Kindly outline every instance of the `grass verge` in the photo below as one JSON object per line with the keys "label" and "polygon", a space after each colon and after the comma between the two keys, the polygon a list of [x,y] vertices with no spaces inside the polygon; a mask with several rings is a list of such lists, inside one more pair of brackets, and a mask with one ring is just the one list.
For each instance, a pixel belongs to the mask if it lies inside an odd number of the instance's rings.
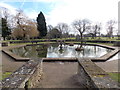
{"label": "grass verge", "polygon": [[111,73],[107,73],[109,74],[111,78],[120,83],[120,72],[109,72]]}
{"label": "grass verge", "polygon": [[11,72],[5,72],[4,74],[3,72],[1,76],[3,77],[0,77],[0,80],[2,80],[8,77],[13,73]]}

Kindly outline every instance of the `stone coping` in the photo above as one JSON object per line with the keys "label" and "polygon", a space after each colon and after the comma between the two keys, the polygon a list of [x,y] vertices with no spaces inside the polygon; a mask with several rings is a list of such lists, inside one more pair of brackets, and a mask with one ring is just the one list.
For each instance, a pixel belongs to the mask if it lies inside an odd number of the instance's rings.
{"label": "stone coping", "polygon": [[100,62],[106,61],[118,53],[120,50],[116,49],[100,57],[96,58],[92,58],[91,60],[95,62],[99,62],[102,61]]}
{"label": "stone coping", "polygon": [[8,50],[3,50],[4,54],[5,53],[16,61],[29,61],[31,59],[29,58],[24,58],[17,55]]}
{"label": "stone coping", "polygon": [[[112,57],[120,51],[120,49],[117,47],[110,46],[106,45],[98,44],[83,44],[86,45],[91,45],[103,47],[106,48],[114,50],[100,57],[96,58],[89,58],[94,62],[102,62],[106,61]],[[25,44],[23,45],[19,45],[10,47],[6,47],[2,48],[2,51],[14,59],[14,60],[19,61],[28,61],[31,59],[29,58],[24,58],[19,56],[15,54],[8,50],[10,49],[20,47],[26,46],[37,45],[42,45],[40,44]],[[67,58],[44,58],[44,61],[48,62],[49,60],[50,59],[50,61],[66,61],[64,60],[71,61],[76,61],[75,58],[71,58],[71,60],[69,57]],[[73,44],[77,44],[79,43],[75,43]]]}
{"label": "stone coping", "polygon": [[39,62],[37,61],[31,60],[27,62],[24,64],[24,65],[14,72],[7,78],[4,79],[4,81],[3,79],[1,83],[2,85],[1,84],[2,88],[19,88],[23,85],[21,84],[25,84],[26,80],[27,82],[31,76],[32,75],[33,75],[36,70],[36,69],[39,64]]}
{"label": "stone coping", "polygon": [[[79,58],[78,60],[77,58],[78,65],[81,65],[83,70],[85,70],[83,71],[88,74],[86,75],[93,81],[93,85],[94,83],[96,87],[97,86],[98,89],[107,88],[117,88],[118,90],[119,86],[118,88],[118,83],[110,78],[110,76],[103,70],[99,67],[93,62],[90,59],[86,58]],[[14,90],[18,88],[24,87],[26,82],[29,81],[29,80],[36,71],[37,67],[41,67],[40,65],[40,61],[44,60],[42,59],[41,59],[38,61],[31,60],[27,62],[21,67],[12,74],[7,78],[1,81],[3,82],[1,82],[3,90],[5,88],[14,88]],[[88,83],[90,82],[85,82]]]}
{"label": "stone coping", "polygon": [[118,82],[117,82],[112,79],[111,78],[106,72],[99,67],[93,62],[89,59],[87,58],[79,58],[78,61],[78,63],[82,66],[84,70],[94,83],[97,87],[97,88],[101,89],[99,88],[103,89],[102,88],[120,88],[120,87],[118,87]]}
{"label": "stone coping", "polygon": [[21,47],[26,46],[26,44],[22,45],[18,45],[16,46],[6,47],[2,48],[2,52],[3,52],[12,58],[16,61],[29,61],[31,59],[29,58],[24,58],[17,55],[11,52],[10,49]]}
{"label": "stone coping", "polygon": [[118,47],[108,46],[109,45],[95,44],[98,46],[110,49],[112,49],[112,51],[100,57],[96,58],[92,58],[90,59],[94,62],[102,62],[106,61],[115,55],[119,52],[120,52],[120,49]]}

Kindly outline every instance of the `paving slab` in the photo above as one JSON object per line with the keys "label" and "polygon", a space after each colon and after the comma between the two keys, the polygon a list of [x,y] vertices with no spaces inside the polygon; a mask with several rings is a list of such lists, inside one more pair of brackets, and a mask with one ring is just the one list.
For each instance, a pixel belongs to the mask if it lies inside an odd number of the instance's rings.
{"label": "paving slab", "polygon": [[2,70],[3,74],[5,72],[13,72],[23,65],[24,64],[27,62],[18,62],[13,59],[4,53],[2,53]]}
{"label": "paving slab", "polygon": [[67,62],[62,63],[64,62],[54,62],[48,63],[50,62],[44,62],[43,65],[43,70],[44,74],[43,72],[43,77],[41,81],[37,87],[38,88],[85,88],[85,86],[82,86],[80,82],[78,82],[77,77],[77,73],[78,63],[76,62],[71,62],[73,63]]}
{"label": "paving slab", "polygon": [[105,71],[108,72],[119,72],[120,65],[119,64],[120,60],[119,62],[120,59],[116,60],[115,60],[103,62],[96,62],[94,63]]}

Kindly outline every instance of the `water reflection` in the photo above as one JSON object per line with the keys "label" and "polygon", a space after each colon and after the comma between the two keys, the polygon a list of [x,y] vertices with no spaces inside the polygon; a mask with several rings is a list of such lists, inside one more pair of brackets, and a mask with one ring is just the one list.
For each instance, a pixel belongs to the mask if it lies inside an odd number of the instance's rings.
{"label": "water reflection", "polygon": [[[36,59],[46,57],[47,55],[47,46],[43,45],[39,45],[35,46],[27,46],[13,49],[11,51],[16,54],[23,57],[27,57]],[[38,51],[38,49],[39,49],[39,50]]]}
{"label": "water reflection", "polygon": [[120,52],[118,53],[114,56],[107,61],[117,60],[120,60]]}
{"label": "water reflection", "polygon": [[60,45],[56,44],[53,44],[49,45],[42,45],[32,46],[28,46],[17,48],[11,50],[12,52],[23,57],[36,58],[41,58],[45,57],[52,58],[56,58],[71,57],[99,57],[111,51],[112,50],[96,46],[86,46],[88,45],[83,46],[84,50],[82,51],[75,51],[75,49],[77,46],[78,45],[71,46],[67,45],[63,45],[62,47],[62,51],[60,51]]}

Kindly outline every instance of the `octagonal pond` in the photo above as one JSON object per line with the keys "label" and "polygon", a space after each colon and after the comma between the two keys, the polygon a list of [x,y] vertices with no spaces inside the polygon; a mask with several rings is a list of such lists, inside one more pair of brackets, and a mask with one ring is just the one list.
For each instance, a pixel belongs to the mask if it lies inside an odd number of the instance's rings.
{"label": "octagonal pond", "polygon": [[73,46],[66,45],[62,45],[62,50],[60,50],[60,45],[56,44],[43,44],[45,45],[41,45],[27,46],[22,47],[11,49],[10,51],[17,55],[21,56],[22,57],[35,58],[33,59],[38,58],[59,58],[74,57],[78,57],[76,58],[81,57],[100,57],[107,53],[108,53],[112,50],[110,49],[109,49],[98,46],[85,45],[83,46],[84,50],[82,51],[77,51],[74,49],[78,47],[78,45],[76,44]]}

